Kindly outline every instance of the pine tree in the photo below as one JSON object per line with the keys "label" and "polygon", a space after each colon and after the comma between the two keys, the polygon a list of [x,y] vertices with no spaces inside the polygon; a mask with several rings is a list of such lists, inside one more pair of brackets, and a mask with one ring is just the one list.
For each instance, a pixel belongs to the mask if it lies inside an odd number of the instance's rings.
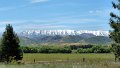
{"label": "pine tree", "polygon": [[20,47],[19,43],[20,43],[19,39],[17,35],[13,30],[13,29],[12,25],[8,24],[7,26],[6,24],[6,29],[4,33],[3,34],[2,40],[1,43],[1,59],[2,61],[11,62],[12,60],[16,60],[17,61],[22,59],[23,55],[21,50]]}
{"label": "pine tree", "polygon": [[[115,56],[115,62],[118,58],[120,61],[120,19],[119,15],[117,15],[111,12],[110,15],[111,16],[110,21],[110,25],[113,30],[110,31],[110,37],[114,42],[114,44],[112,44],[113,51]],[[112,3],[112,4],[115,10],[116,8],[119,12],[120,10],[120,0],[118,0],[118,3],[117,4],[113,2]]]}

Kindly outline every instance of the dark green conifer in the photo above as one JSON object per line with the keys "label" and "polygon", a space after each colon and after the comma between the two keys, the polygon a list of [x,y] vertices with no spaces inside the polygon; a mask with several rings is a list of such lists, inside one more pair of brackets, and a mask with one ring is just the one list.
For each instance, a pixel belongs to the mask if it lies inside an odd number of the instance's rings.
{"label": "dark green conifer", "polygon": [[[112,44],[113,51],[115,56],[115,62],[118,58],[120,61],[120,16],[111,12],[110,15],[111,16],[110,21],[110,25],[112,29],[110,32],[110,36],[109,34],[110,38],[114,41],[114,44]],[[117,4],[113,2],[112,1],[113,8],[118,10],[119,12],[120,10],[120,0],[118,0],[118,3]]]}
{"label": "dark green conifer", "polygon": [[3,34],[1,44],[1,59],[2,61],[11,62],[12,60],[16,60],[17,61],[22,59],[23,55],[21,50],[20,47],[19,42],[20,44],[19,38],[15,32],[14,33],[12,25],[8,24],[7,26],[6,24],[6,29],[4,33]]}

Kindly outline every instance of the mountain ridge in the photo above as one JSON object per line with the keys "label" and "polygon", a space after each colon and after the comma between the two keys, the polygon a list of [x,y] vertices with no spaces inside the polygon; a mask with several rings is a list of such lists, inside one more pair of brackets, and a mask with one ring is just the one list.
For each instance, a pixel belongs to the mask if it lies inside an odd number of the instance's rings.
{"label": "mountain ridge", "polygon": [[20,33],[19,35],[21,38],[23,46],[25,43],[25,45],[29,44],[27,45],[34,44],[49,43],[81,43],[96,44],[109,44],[111,41],[109,37],[107,36],[109,35],[108,31],[92,31],[84,30],[86,31],[82,30],[81,31],[69,30],[33,30],[31,31],[32,30],[26,31]]}
{"label": "mountain ridge", "polygon": [[52,35],[52,36],[56,35],[60,35],[64,36],[65,35],[75,35],[88,34],[92,34],[96,36],[109,36],[109,32],[107,31],[99,31],[101,30],[96,31],[84,30],[28,30],[21,32],[20,35],[28,36],[33,35],[49,35],[47,36]]}

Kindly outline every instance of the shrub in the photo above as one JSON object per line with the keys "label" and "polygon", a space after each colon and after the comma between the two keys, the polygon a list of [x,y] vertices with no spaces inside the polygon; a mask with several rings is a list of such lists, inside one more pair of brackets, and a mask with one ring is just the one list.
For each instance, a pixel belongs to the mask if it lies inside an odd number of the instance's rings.
{"label": "shrub", "polygon": [[77,49],[77,52],[80,53],[110,53],[111,52],[110,47],[106,46],[108,47],[104,46],[94,46],[91,48],[84,48],[86,49],[82,48]]}
{"label": "shrub", "polygon": [[92,49],[90,48],[86,49],[80,48],[76,51],[79,53],[92,53]]}
{"label": "shrub", "polygon": [[110,53],[110,48],[105,46],[93,46],[92,49],[94,53]]}

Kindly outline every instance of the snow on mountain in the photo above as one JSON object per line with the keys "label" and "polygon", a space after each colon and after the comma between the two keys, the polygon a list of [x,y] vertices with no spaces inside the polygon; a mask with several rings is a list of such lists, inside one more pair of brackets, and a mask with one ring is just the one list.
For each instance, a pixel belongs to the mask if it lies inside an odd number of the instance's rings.
{"label": "snow on mountain", "polygon": [[98,31],[100,30],[96,31],[84,30],[26,30],[28,31],[24,31],[19,34],[24,35],[80,35],[84,33],[88,34],[92,34],[96,36],[108,36],[109,35],[109,31]]}

